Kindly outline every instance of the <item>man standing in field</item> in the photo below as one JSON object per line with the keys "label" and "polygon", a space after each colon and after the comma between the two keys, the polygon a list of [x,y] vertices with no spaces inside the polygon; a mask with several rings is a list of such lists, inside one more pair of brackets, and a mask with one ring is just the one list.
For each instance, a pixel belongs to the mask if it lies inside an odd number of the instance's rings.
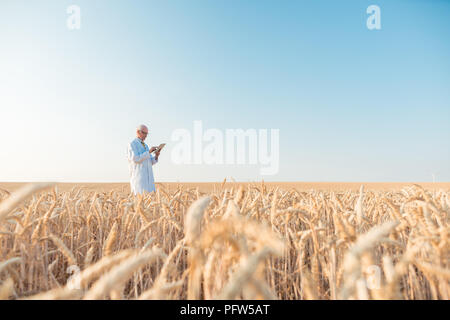
{"label": "man standing in field", "polygon": [[[150,150],[144,141],[148,134],[148,129],[144,124],[137,127],[136,133],[137,137],[128,144],[128,157],[130,173],[130,179],[131,191],[135,194],[142,194],[144,191],[151,192],[155,191],[154,179],[152,166],[158,162],[158,158],[162,147],[151,147]],[[155,151],[155,155],[151,154]]]}

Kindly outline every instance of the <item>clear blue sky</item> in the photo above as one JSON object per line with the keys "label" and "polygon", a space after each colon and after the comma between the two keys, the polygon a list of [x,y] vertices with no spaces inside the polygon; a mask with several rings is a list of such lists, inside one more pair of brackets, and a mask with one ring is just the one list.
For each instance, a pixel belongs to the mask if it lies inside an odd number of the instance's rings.
{"label": "clear blue sky", "polygon": [[[349,0],[345,1],[205,0],[130,1],[120,0],[50,0],[44,1],[0,0],[0,181],[48,180],[65,181],[127,181],[126,145],[134,136],[134,127],[141,122],[150,126],[149,145],[167,142],[167,147],[154,171],[156,181],[218,181],[231,176],[238,181],[255,181],[263,178],[267,181],[431,181],[434,172],[438,181],[450,181],[450,0]],[[171,134],[177,127],[192,130],[193,120],[202,120],[205,128],[280,129],[280,170],[276,176],[260,176],[259,165],[176,165],[171,162]],[[81,7],[81,30],[70,30],[66,27],[67,7],[73,3]],[[381,30],[368,31],[366,7],[376,3],[381,9]]]}

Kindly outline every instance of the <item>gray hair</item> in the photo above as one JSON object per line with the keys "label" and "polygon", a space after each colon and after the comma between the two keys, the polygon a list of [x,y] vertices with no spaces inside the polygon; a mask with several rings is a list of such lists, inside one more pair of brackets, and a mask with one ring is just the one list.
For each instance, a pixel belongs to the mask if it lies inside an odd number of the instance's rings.
{"label": "gray hair", "polygon": [[138,126],[137,126],[136,130],[139,131],[144,130],[142,129],[147,129],[148,130],[147,126],[142,124]]}

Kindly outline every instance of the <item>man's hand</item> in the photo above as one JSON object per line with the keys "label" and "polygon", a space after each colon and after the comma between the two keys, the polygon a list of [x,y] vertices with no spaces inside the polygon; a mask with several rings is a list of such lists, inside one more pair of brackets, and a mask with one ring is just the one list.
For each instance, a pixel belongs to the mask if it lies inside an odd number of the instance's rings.
{"label": "man's hand", "polygon": [[160,144],[159,146],[155,147],[155,146],[150,149],[149,152],[151,153],[155,151],[156,151],[155,154],[155,160],[158,160],[158,158],[160,154],[161,151],[165,145],[165,143]]}

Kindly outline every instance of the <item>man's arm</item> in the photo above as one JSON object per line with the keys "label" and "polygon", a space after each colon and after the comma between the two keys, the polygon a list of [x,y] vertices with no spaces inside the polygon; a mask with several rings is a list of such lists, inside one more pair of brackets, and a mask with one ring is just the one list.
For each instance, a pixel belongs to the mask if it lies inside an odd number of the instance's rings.
{"label": "man's arm", "polygon": [[128,160],[137,163],[141,163],[145,160],[151,157],[151,155],[148,150],[141,154],[138,154],[138,151],[136,147],[131,143],[128,146]]}

